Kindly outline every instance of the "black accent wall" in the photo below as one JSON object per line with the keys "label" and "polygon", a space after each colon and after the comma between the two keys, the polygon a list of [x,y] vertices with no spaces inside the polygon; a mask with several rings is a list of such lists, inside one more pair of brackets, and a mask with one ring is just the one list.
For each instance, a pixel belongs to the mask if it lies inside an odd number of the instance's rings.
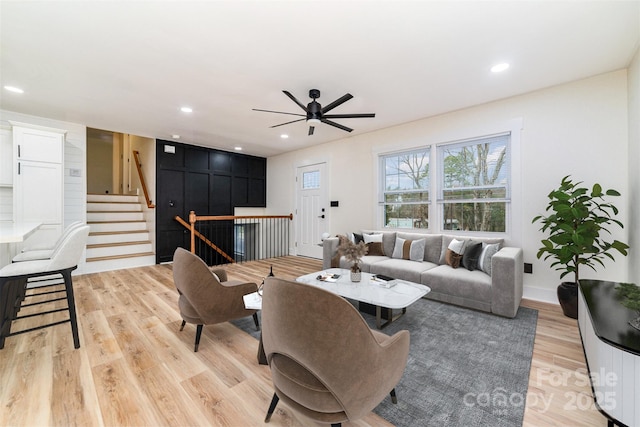
{"label": "black accent wall", "polygon": [[[197,215],[233,215],[234,207],[266,207],[266,158],[252,156],[178,143],[172,141],[156,140],[156,259],[157,263],[172,261],[174,252],[177,247],[189,248],[190,233],[173,218],[178,215],[188,222],[189,211],[194,210]],[[220,248],[233,255],[233,224],[229,222],[224,224],[217,224],[215,232]],[[166,152],[165,146],[174,147],[175,153]],[[211,264],[221,262],[223,260],[207,260]]]}

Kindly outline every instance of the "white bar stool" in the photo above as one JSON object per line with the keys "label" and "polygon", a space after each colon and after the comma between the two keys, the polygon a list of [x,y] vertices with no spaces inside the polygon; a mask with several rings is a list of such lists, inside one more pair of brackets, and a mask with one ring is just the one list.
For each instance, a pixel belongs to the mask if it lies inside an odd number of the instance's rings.
{"label": "white bar stool", "polygon": [[23,251],[15,256],[12,260],[12,262],[18,262],[36,260],[49,259],[62,243],[69,234],[74,229],[83,225],[81,221],[71,223],[66,229],[65,229],[54,245],[42,246],[35,245],[31,247],[23,249]]}
{"label": "white bar stool", "polygon": [[[86,224],[71,230],[58,247],[54,251],[49,259],[17,262],[8,265],[0,269],[0,349],[4,349],[4,342],[7,337],[24,333],[63,323],[70,322],[72,331],[75,349],[80,347],[75,308],[75,304],[71,272],[75,270],[86,245],[90,227]],[[66,292],[67,307],[22,316],[18,316],[18,312],[23,308],[65,299],[65,297],[55,297],[46,301],[24,304],[25,299],[35,296],[60,293]],[[50,323],[11,333],[11,324],[15,320],[53,313],[65,310],[69,310],[69,318],[64,320]],[[65,289],[26,295],[28,278],[58,274],[64,279]],[[40,286],[32,289],[44,288],[49,286]]]}

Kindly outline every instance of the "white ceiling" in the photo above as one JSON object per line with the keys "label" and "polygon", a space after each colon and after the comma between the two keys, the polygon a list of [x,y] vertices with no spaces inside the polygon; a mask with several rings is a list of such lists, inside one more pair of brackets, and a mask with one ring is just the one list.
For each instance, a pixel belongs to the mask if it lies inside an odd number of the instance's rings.
{"label": "white ceiling", "polygon": [[[182,142],[230,150],[241,145],[246,153],[267,156],[364,133],[627,67],[638,46],[640,35],[640,1],[269,1],[44,1],[0,1],[1,85],[19,86],[24,94],[1,91],[1,109],[84,124],[90,127],[169,140],[178,133]],[[355,97],[333,110],[331,114],[376,112],[376,118],[334,120],[355,130],[350,134],[322,123],[310,137],[304,121],[270,130],[269,126],[296,119],[291,116],[251,111],[255,108],[299,113],[303,111],[281,92],[286,89],[306,105],[310,88],[320,89],[323,106],[349,92]],[[502,74],[490,74],[489,67],[504,60],[512,66]],[[179,110],[184,104],[194,108],[190,115]],[[285,140],[279,138],[282,132],[291,136]]]}

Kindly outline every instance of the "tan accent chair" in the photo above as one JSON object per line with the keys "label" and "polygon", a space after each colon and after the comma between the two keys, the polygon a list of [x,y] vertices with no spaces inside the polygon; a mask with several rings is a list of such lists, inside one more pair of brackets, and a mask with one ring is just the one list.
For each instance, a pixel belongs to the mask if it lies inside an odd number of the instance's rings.
{"label": "tan accent chair", "polygon": [[182,248],[177,248],[174,254],[173,265],[173,273],[174,281],[180,295],[178,301],[180,313],[183,319],[180,330],[183,331],[186,322],[197,325],[194,351],[197,353],[203,325],[215,324],[252,315],[257,329],[260,328],[256,310],[247,310],[244,305],[243,296],[257,291],[258,287],[256,283],[237,281],[228,281],[226,271],[221,269],[210,270],[203,260],[196,255]]}
{"label": "tan accent chair", "polygon": [[392,336],[370,329],[360,314],[348,301],[337,295],[314,286],[276,278],[266,278],[263,291],[262,316],[263,327],[262,334],[263,346],[270,369],[275,390],[265,421],[269,421],[280,398],[292,408],[312,420],[337,426],[346,421],[354,421],[368,414],[389,394],[396,404],[395,387],[402,376],[407,362],[409,347],[409,331],[400,331]]}

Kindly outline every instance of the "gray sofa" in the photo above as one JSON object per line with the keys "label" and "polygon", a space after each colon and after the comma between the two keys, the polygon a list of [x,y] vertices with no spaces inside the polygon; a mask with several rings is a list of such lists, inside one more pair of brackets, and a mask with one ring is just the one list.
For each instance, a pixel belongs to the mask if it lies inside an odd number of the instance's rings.
{"label": "gray sofa", "polygon": [[[384,255],[364,256],[361,263],[362,271],[374,274],[381,274],[395,278],[423,284],[432,290],[426,297],[432,299],[484,311],[511,318],[516,315],[523,294],[523,257],[521,248],[509,247],[502,247],[502,239],[466,237],[443,234],[426,234],[365,230],[362,234],[382,234],[382,244]],[[487,244],[500,243],[500,248],[490,259],[490,275],[478,269],[469,270],[463,266],[453,268],[445,263],[445,251],[454,238],[460,240],[470,240],[483,242]],[[425,239],[424,258],[420,261],[392,258],[397,238],[413,241]],[[331,237],[323,241],[323,269],[334,267],[350,268],[350,263],[343,258],[337,256],[339,237]]]}

